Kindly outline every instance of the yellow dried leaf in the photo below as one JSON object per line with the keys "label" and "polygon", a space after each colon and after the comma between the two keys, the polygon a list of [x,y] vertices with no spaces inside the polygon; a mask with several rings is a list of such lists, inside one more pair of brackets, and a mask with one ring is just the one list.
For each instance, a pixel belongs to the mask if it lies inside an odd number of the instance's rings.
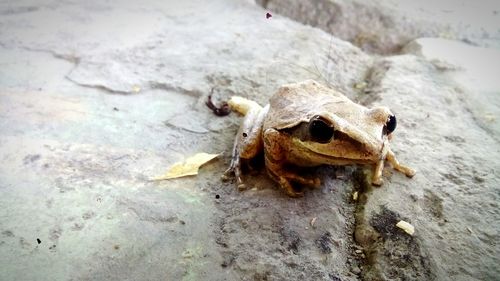
{"label": "yellow dried leaf", "polygon": [[153,178],[153,180],[163,180],[176,178],[188,176],[197,175],[200,167],[206,163],[219,156],[219,154],[198,153],[190,157],[183,162],[179,162],[172,165],[168,171],[164,175],[157,177]]}

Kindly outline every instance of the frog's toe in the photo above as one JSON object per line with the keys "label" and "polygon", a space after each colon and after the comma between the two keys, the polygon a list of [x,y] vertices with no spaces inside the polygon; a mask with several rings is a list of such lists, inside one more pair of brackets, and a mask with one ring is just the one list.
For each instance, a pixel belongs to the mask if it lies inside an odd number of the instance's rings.
{"label": "frog's toe", "polygon": [[321,180],[318,178],[311,178],[313,179],[308,179],[307,182],[302,183],[305,184],[309,187],[312,188],[319,188],[321,185]]}
{"label": "frog's toe", "polygon": [[228,181],[235,172],[235,169],[232,167],[228,168],[228,169],[224,171],[223,176],[222,174],[221,178],[223,181]]}
{"label": "frog's toe", "polygon": [[239,183],[237,186],[239,191],[243,191],[247,189],[247,186],[243,183]]}
{"label": "frog's toe", "polygon": [[417,172],[413,169],[409,168],[407,168],[405,172],[405,175],[410,178],[412,178],[416,173]]}
{"label": "frog's toe", "polygon": [[296,198],[298,197],[302,197],[304,193],[293,188],[293,187],[289,181],[284,177],[280,177],[279,179],[279,183],[282,189],[286,192],[288,196]]}
{"label": "frog's toe", "polygon": [[299,198],[304,196],[304,192],[301,191],[301,192],[296,191],[292,190],[286,190],[288,196],[289,195],[291,197],[295,198]]}
{"label": "frog's toe", "polygon": [[225,182],[230,180],[230,175],[225,173],[221,175],[221,180]]}
{"label": "frog's toe", "polygon": [[395,169],[396,170],[406,175],[407,177],[412,178],[416,173],[417,172],[413,169],[406,166],[400,165],[394,167]]}
{"label": "frog's toe", "polygon": [[318,188],[321,186],[321,180],[318,178],[314,178],[313,181],[312,187],[313,185],[313,187]]}
{"label": "frog's toe", "polygon": [[373,179],[372,180],[372,185],[377,186],[381,186],[384,182],[382,178],[375,178]]}
{"label": "frog's toe", "polygon": [[241,191],[246,190],[247,188],[247,187],[244,183],[241,177],[239,176],[238,175],[236,179],[238,190]]}

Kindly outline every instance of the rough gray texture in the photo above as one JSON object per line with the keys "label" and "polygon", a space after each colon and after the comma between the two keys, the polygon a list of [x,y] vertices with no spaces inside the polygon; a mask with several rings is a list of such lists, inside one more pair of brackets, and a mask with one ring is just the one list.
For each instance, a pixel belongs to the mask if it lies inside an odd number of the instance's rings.
{"label": "rough gray texture", "polygon": [[[205,1],[191,1],[164,4],[152,1],[147,5],[128,3],[131,1],[117,1],[112,4],[89,4],[61,6],[53,3],[31,12],[29,18],[24,14],[11,14],[4,19],[10,23],[1,30],[3,47],[13,46],[49,52],[75,63],[76,67],[68,73],[67,78],[81,86],[96,87],[114,93],[131,93],[152,89],[160,89],[173,91],[196,97],[207,94],[212,86],[223,86],[226,92],[257,96],[256,92],[270,94],[281,84],[311,77],[327,82],[346,91],[350,90],[352,84],[359,80],[370,58],[350,44],[337,39],[332,39],[337,48],[330,48],[330,36],[319,30],[304,26],[284,18],[271,21],[262,16],[263,10],[245,1],[214,1],[202,9],[196,8]],[[85,16],[75,17],[78,9],[88,12]],[[70,21],[73,25],[62,25],[57,23]],[[266,98],[259,98],[260,102],[266,102]],[[344,75],[333,75],[341,71]],[[33,26],[39,27],[36,33]]]}
{"label": "rough gray texture", "polygon": [[[322,31],[276,15],[266,20],[265,11],[250,1],[149,1],[135,4],[131,1],[82,3],[78,1],[0,2],[0,218],[0,280],[11,280],[467,280],[496,280],[499,273],[499,176],[499,86],[494,74],[498,74],[498,51],[440,39],[419,39],[404,47],[402,56],[372,57],[357,48]],[[250,190],[238,193],[233,183],[222,183],[219,178],[229,161],[229,153],[240,118],[234,115],[223,118],[216,117],[203,105],[212,87],[216,101],[237,94],[265,103],[280,84],[312,78],[336,88],[365,105],[386,104],[397,114],[399,125],[392,145],[401,161],[419,170],[413,180],[387,170],[383,188],[371,188],[362,169],[325,167],[309,170],[324,179],[321,189],[307,191],[305,198],[289,199],[261,172],[246,176]],[[197,177],[152,183],[149,178],[163,173],[168,166],[199,151],[224,153],[220,160],[204,166]],[[417,227],[413,238],[393,226],[398,219],[406,219]],[[399,28],[408,32],[422,27],[412,19]],[[351,200],[354,189],[362,194],[357,202]],[[317,3],[314,14],[329,11]],[[345,15],[358,12],[345,9]],[[465,30],[462,39],[472,34]]]}
{"label": "rough gray texture", "polygon": [[479,3],[473,0],[459,1],[461,2],[443,0],[439,1],[427,0],[423,1],[403,0],[318,0],[306,1],[284,0],[255,0],[265,8],[296,20],[305,24],[320,28],[342,39],[349,41],[370,53],[385,54],[395,53],[412,40],[421,37],[439,37],[465,41],[476,45],[500,47],[500,5],[498,1],[492,0],[486,0]]}
{"label": "rough gray texture", "polygon": [[[498,123],[492,119],[485,130],[484,117],[493,114],[483,110],[490,105],[481,102],[499,104],[498,87],[492,91],[485,91],[480,88],[471,88],[466,80],[455,81],[452,77],[464,77],[466,70],[459,70],[464,64],[453,64],[449,56],[440,55],[440,61],[455,67],[451,69],[444,69],[428,56],[401,55],[382,59],[388,67],[383,78],[375,82],[376,86],[385,89],[377,103],[389,104],[399,116],[403,115],[397,137],[398,151],[410,152],[415,156],[403,160],[417,167],[418,173],[411,181],[398,177],[391,177],[391,188],[372,189],[366,194],[367,199],[359,215],[357,241],[367,247],[375,267],[366,273],[367,280],[382,278],[371,275],[376,271],[383,279],[438,280],[494,280],[500,273],[497,266],[500,250],[497,244],[499,232],[497,223],[500,219],[498,208],[500,177],[497,172],[499,167]],[[416,227],[416,236],[410,240],[397,232],[374,241],[377,222],[392,216],[383,210],[394,213],[398,220],[406,218]],[[411,44],[420,46],[422,54],[429,54],[436,50],[446,49],[448,54],[453,54],[460,45],[437,39],[433,40],[419,40]],[[475,73],[475,77],[485,78],[498,67],[485,64],[480,73]],[[485,51],[480,48],[472,48],[461,54],[473,58]],[[498,57],[498,50],[496,55],[491,54],[490,59]],[[482,96],[480,101],[474,96]]]}
{"label": "rough gray texture", "polygon": [[[352,85],[363,79],[371,58],[350,44],[336,39],[329,53],[330,36],[319,30],[286,19],[267,21],[263,9],[243,1],[214,1],[193,12],[203,1],[188,1],[181,4],[149,2],[147,6],[122,1],[105,4],[91,4],[48,2],[43,5],[4,3],[1,30],[2,57],[1,126],[1,206],[3,217],[0,227],[4,233],[0,247],[1,279],[59,280],[64,279],[176,280],[295,279],[356,279],[349,265],[358,266],[357,256],[353,251],[354,205],[348,200],[351,188],[347,180],[334,180],[329,169],[324,170],[325,187],[298,200],[289,199],[264,176],[249,177],[257,189],[240,194],[231,183],[222,183],[219,178],[226,165],[240,117],[217,118],[203,105],[212,86],[218,101],[236,93],[264,102],[280,84],[311,78],[339,87],[353,96]],[[162,174],[169,165],[199,151],[226,152],[222,160],[206,167],[198,177],[157,183],[148,181],[150,177]],[[314,229],[309,223],[317,216]]]}

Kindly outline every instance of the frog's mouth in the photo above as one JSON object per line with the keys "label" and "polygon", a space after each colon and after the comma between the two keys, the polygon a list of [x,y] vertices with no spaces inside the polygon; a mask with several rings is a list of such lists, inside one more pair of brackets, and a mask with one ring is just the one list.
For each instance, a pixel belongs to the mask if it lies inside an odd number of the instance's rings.
{"label": "frog's mouth", "polygon": [[351,158],[334,156],[317,152],[311,149],[309,149],[309,153],[314,155],[318,158],[325,162],[325,164],[338,165],[343,165],[362,164],[372,164],[377,162],[377,160],[372,158]]}
{"label": "frog's mouth", "polygon": [[318,143],[310,141],[303,141],[296,139],[296,145],[306,151],[304,152],[311,154],[316,158],[321,159],[326,163],[339,165],[360,164],[370,164],[379,161],[380,155],[383,155],[384,145],[377,149],[374,149],[356,141],[350,140],[349,141],[343,140],[333,140],[332,142],[325,144]]}

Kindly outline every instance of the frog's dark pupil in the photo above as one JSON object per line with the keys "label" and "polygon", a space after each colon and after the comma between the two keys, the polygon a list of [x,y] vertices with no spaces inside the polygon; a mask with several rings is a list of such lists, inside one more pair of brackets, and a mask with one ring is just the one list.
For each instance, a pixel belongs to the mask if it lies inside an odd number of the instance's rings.
{"label": "frog's dark pupil", "polygon": [[385,130],[386,134],[388,134],[392,133],[395,129],[397,125],[396,117],[394,115],[390,115],[387,122],[385,126]]}
{"label": "frog's dark pupil", "polygon": [[317,119],[315,120],[314,120],[310,123],[309,130],[312,140],[316,142],[322,143],[326,143],[330,141],[333,136],[335,130],[322,120]]}

